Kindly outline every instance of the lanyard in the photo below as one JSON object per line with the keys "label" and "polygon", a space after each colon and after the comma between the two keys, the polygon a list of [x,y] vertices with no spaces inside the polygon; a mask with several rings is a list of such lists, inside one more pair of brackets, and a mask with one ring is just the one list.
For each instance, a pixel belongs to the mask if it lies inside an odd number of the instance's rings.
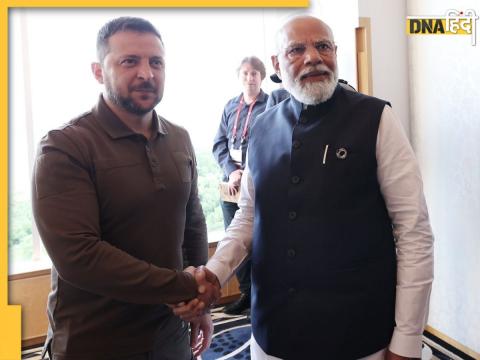
{"label": "lanyard", "polygon": [[[243,106],[244,100],[243,95],[237,109],[236,117],[232,131],[231,139],[232,143],[235,143],[236,139],[238,124],[240,113]],[[242,133],[241,140],[241,144],[243,144],[246,140],[248,130],[248,126],[253,108],[256,102],[256,97],[255,100],[250,104],[247,116]]]}

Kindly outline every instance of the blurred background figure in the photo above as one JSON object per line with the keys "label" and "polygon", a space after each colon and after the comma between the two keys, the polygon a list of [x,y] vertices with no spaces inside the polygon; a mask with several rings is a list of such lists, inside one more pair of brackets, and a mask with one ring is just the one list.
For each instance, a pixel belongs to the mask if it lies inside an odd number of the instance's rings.
{"label": "blurred background figure", "polygon": [[282,84],[282,80],[280,79],[276,73],[273,74],[269,76],[272,82],[279,84],[279,88],[275,90],[272,91],[268,99],[266,108],[268,109],[269,108],[277,104],[287,98],[291,96],[290,95],[287,90],[284,89]]}
{"label": "blurred background figure", "polygon": [[[265,66],[261,60],[254,56],[243,58],[237,71],[238,78],[243,90],[241,94],[229,100],[225,106],[218,131],[214,139],[213,154],[224,174],[223,181],[223,196],[221,190],[221,203],[225,229],[229,226],[238,208],[236,200],[245,163],[249,136],[256,117],[264,111],[267,104],[268,96],[261,88],[262,82],[266,76]],[[239,284],[241,295],[237,301],[225,307],[224,312],[232,315],[244,313],[250,309],[251,269],[251,262],[248,257],[237,270],[236,274]]]}

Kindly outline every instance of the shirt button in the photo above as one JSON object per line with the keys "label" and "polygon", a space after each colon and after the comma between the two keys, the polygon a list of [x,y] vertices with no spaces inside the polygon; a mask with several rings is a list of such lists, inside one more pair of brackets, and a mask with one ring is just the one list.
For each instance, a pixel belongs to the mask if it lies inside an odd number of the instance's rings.
{"label": "shirt button", "polygon": [[290,211],[288,215],[290,220],[292,220],[296,219],[297,215],[298,214],[294,211]]}
{"label": "shirt button", "polygon": [[288,249],[287,254],[289,258],[294,258],[296,254],[295,250],[293,249]]}
{"label": "shirt button", "polygon": [[300,181],[300,177],[296,176],[294,176],[291,178],[291,182],[294,184],[298,184]]}
{"label": "shirt button", "polygon": [[298,140],[294,140],[292,144],[293,148],[295,149],[299,149],[301,146],[301,142]]}

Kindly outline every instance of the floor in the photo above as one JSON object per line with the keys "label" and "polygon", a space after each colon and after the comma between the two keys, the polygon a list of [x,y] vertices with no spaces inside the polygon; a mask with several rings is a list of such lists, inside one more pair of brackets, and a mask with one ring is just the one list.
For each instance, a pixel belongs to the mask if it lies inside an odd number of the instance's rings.
{"label": "floor", "polygon": [[[204,353],[203,360],[226,359],[249,359],[249,344],[250,330],[249,319],[244,316],[231,316],[223,314],[221,306],[211,312],[214,324],[214,334],[211,348]],[[464,360],[464,358],[455,355],[429,339],[424,337],[424,347],[422,355],[422,360]],[[41,351],[42,347],[37,347],[22,352],[22,359],[35,360],[41,360]],[[220,347],[224,348],[219,351]]]}

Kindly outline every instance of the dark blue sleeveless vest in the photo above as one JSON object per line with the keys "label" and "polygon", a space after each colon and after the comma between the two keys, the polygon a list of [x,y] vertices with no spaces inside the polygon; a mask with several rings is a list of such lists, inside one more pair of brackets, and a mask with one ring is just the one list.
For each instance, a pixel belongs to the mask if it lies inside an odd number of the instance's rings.
{"label": "dark blue sleeveless vest", "polygon": [[285,359],[306,359],[351,360],[366,356],[388,346],[393,333],[396,277],[396,262],[394,241],[391,222],[377,181],[376,142],[380,118],[386,102],[337,87],[333,97],[323,104],[306,108],[293,97],[258,116],[249,146],[249,165],[255,188],[255,210],[252,261],[252,325],[255,339],[266,353]]}

